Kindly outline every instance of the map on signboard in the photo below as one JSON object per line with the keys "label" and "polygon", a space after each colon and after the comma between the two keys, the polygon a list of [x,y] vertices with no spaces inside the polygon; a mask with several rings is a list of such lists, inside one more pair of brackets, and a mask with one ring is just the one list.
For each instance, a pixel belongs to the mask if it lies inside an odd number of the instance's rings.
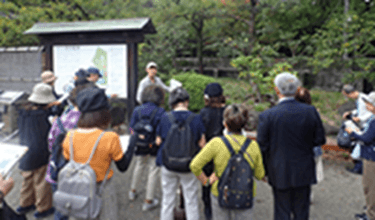
{"label": "map on signboard", "polygon": [[107,60],[107,53],[104,49],[100,48],[97,48],[96,52],[92,61],[94,62],[95,67],[99,69],[101,74],[102,74],[102,78],[97,82],[102,85],[107,85],[108,79],[108,73],[107,69],[108,65]]}
{"label": "map on signboard", "polygon": [[64,86],[73,83],[74,73],[81,69],[86,69],[90,67],[95,67],[99,69],[102,76],[97,83],[97,85],[105,90],[107,95],[115,94],[122,98],[127,98],[127,54],[127,45],[57,45],[53,47],[53,70],[57,78],[55,85],[55,89],[58,94],[64,94]]}

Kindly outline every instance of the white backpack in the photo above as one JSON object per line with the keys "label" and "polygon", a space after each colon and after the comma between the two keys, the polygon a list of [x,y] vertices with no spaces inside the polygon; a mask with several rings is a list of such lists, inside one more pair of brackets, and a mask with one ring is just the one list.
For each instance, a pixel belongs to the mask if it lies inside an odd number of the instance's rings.
{"label": "white backpack", "polygon": [[61,170],[58,175],[57,190],[53,195],[53,203],[55,208],[62,214],[68,216],[84,219],[94,219],[99,215],[102,203],[101,198],[101,194],[108,176],[110,168],[108,170],[103,181],[98,190],[97,187],[96,176],[95,171],[91,168],[89,164],[95,152],[100,140],[105,132],[102,132],[98,138],[86,163],[81,164],[74,161],[73,146],[73,136],[74,132],[72,130],[70,137],[70,160]]}

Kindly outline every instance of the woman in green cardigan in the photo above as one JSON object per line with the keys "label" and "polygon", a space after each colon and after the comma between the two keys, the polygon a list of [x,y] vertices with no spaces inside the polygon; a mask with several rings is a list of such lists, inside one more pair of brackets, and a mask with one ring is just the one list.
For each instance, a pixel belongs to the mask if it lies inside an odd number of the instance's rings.
{"label": "woman in green cardigan", "polygon": [[[206,144],[206,146],[195,156],[190,165],[191,170],[205,186],[212,185],[211,190],[212,212],[214,220],[239,219],[252,219],[252,209],[225,209],[220,207],[218,203],[218,181],[225,169],[230,158],[230,153],[225,144],[220,137],[216,137]],[[241,135],[241,131],[247,121],[248,113],[245,108],[239,105],[229,105],[224,112],[224,126],[229,132],[229,134],[225,136],[236,153],[238,152],[246,140],[245,136]],[[265,171],[260,149],[256,141],[252,141],[246,151],[251,157],[254,162],[254,164],[247,155],[244,156],[253,170],[254,177],[260,180],[264,177]],[[212,160],[214,161],[214,172],[211,176],[207,177],[204,172],[202,172],[203,167]],[[256,185],[254,182],[253,194],[256,195]]]}

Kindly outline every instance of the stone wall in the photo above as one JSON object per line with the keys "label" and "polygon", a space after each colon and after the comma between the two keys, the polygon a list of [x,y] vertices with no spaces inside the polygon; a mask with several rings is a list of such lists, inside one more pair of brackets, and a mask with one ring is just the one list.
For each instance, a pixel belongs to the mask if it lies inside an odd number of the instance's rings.
{"label": "stone wall", "polygon": [[[341,81],[343,81],[344,75],[347,71],[344,69],[340,70],[336,69],[329,69],[321,71],[316,74],[314,74],[308,69],[301,69],[297,70],[300,76],[301,81],[302,81],[304,86],[308,88],[312,88],[319,89],[326,91],[334,91],[338,92],[341,91],[343,85],[345,84]],[[363,88],[363,82],[360,80],[357,81],[352,84],[356,87],[355,88],[361,91]]]}
{"label": "stone wall", "polygon": [[42,47],[11,47],[7,48],[0,48],[0,90],[4,90],[23,91],[29,93],[31,93],[33,86],[37,83],[41,81],[40,76],[42,69],[42,63],[41,59],[42,55]]}

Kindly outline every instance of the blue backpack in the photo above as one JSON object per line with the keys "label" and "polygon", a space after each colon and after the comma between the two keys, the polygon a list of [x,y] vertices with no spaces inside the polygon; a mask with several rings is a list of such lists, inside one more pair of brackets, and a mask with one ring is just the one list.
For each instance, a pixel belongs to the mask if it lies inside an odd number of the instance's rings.
{"label": "blue backpack", "polygon": [[229,142],[223,135],[221,138],[227,147],[231,155],[231,156],[225,169],[219,180],[218,187],[219,194],[218,201],[219,199],[219,204],[222,208],[233,209],[250,209],[253,205],[253,171],[248,161],[243,157],[246,153],[254,165],[254,163],[250,155],[246,151],[251,142],[251,139],[246,139],[245,143],[241,147],[238,153],[236,154]]}
{"label": "blue backpack", "polygon": [[345,131],[345,126],[346,125],[342,124],[339,130],[337,137],[337,143],[340,148],[347,150],[353,150],[356,143],[356,141],[352,140],[352,139],[349,134]]}

